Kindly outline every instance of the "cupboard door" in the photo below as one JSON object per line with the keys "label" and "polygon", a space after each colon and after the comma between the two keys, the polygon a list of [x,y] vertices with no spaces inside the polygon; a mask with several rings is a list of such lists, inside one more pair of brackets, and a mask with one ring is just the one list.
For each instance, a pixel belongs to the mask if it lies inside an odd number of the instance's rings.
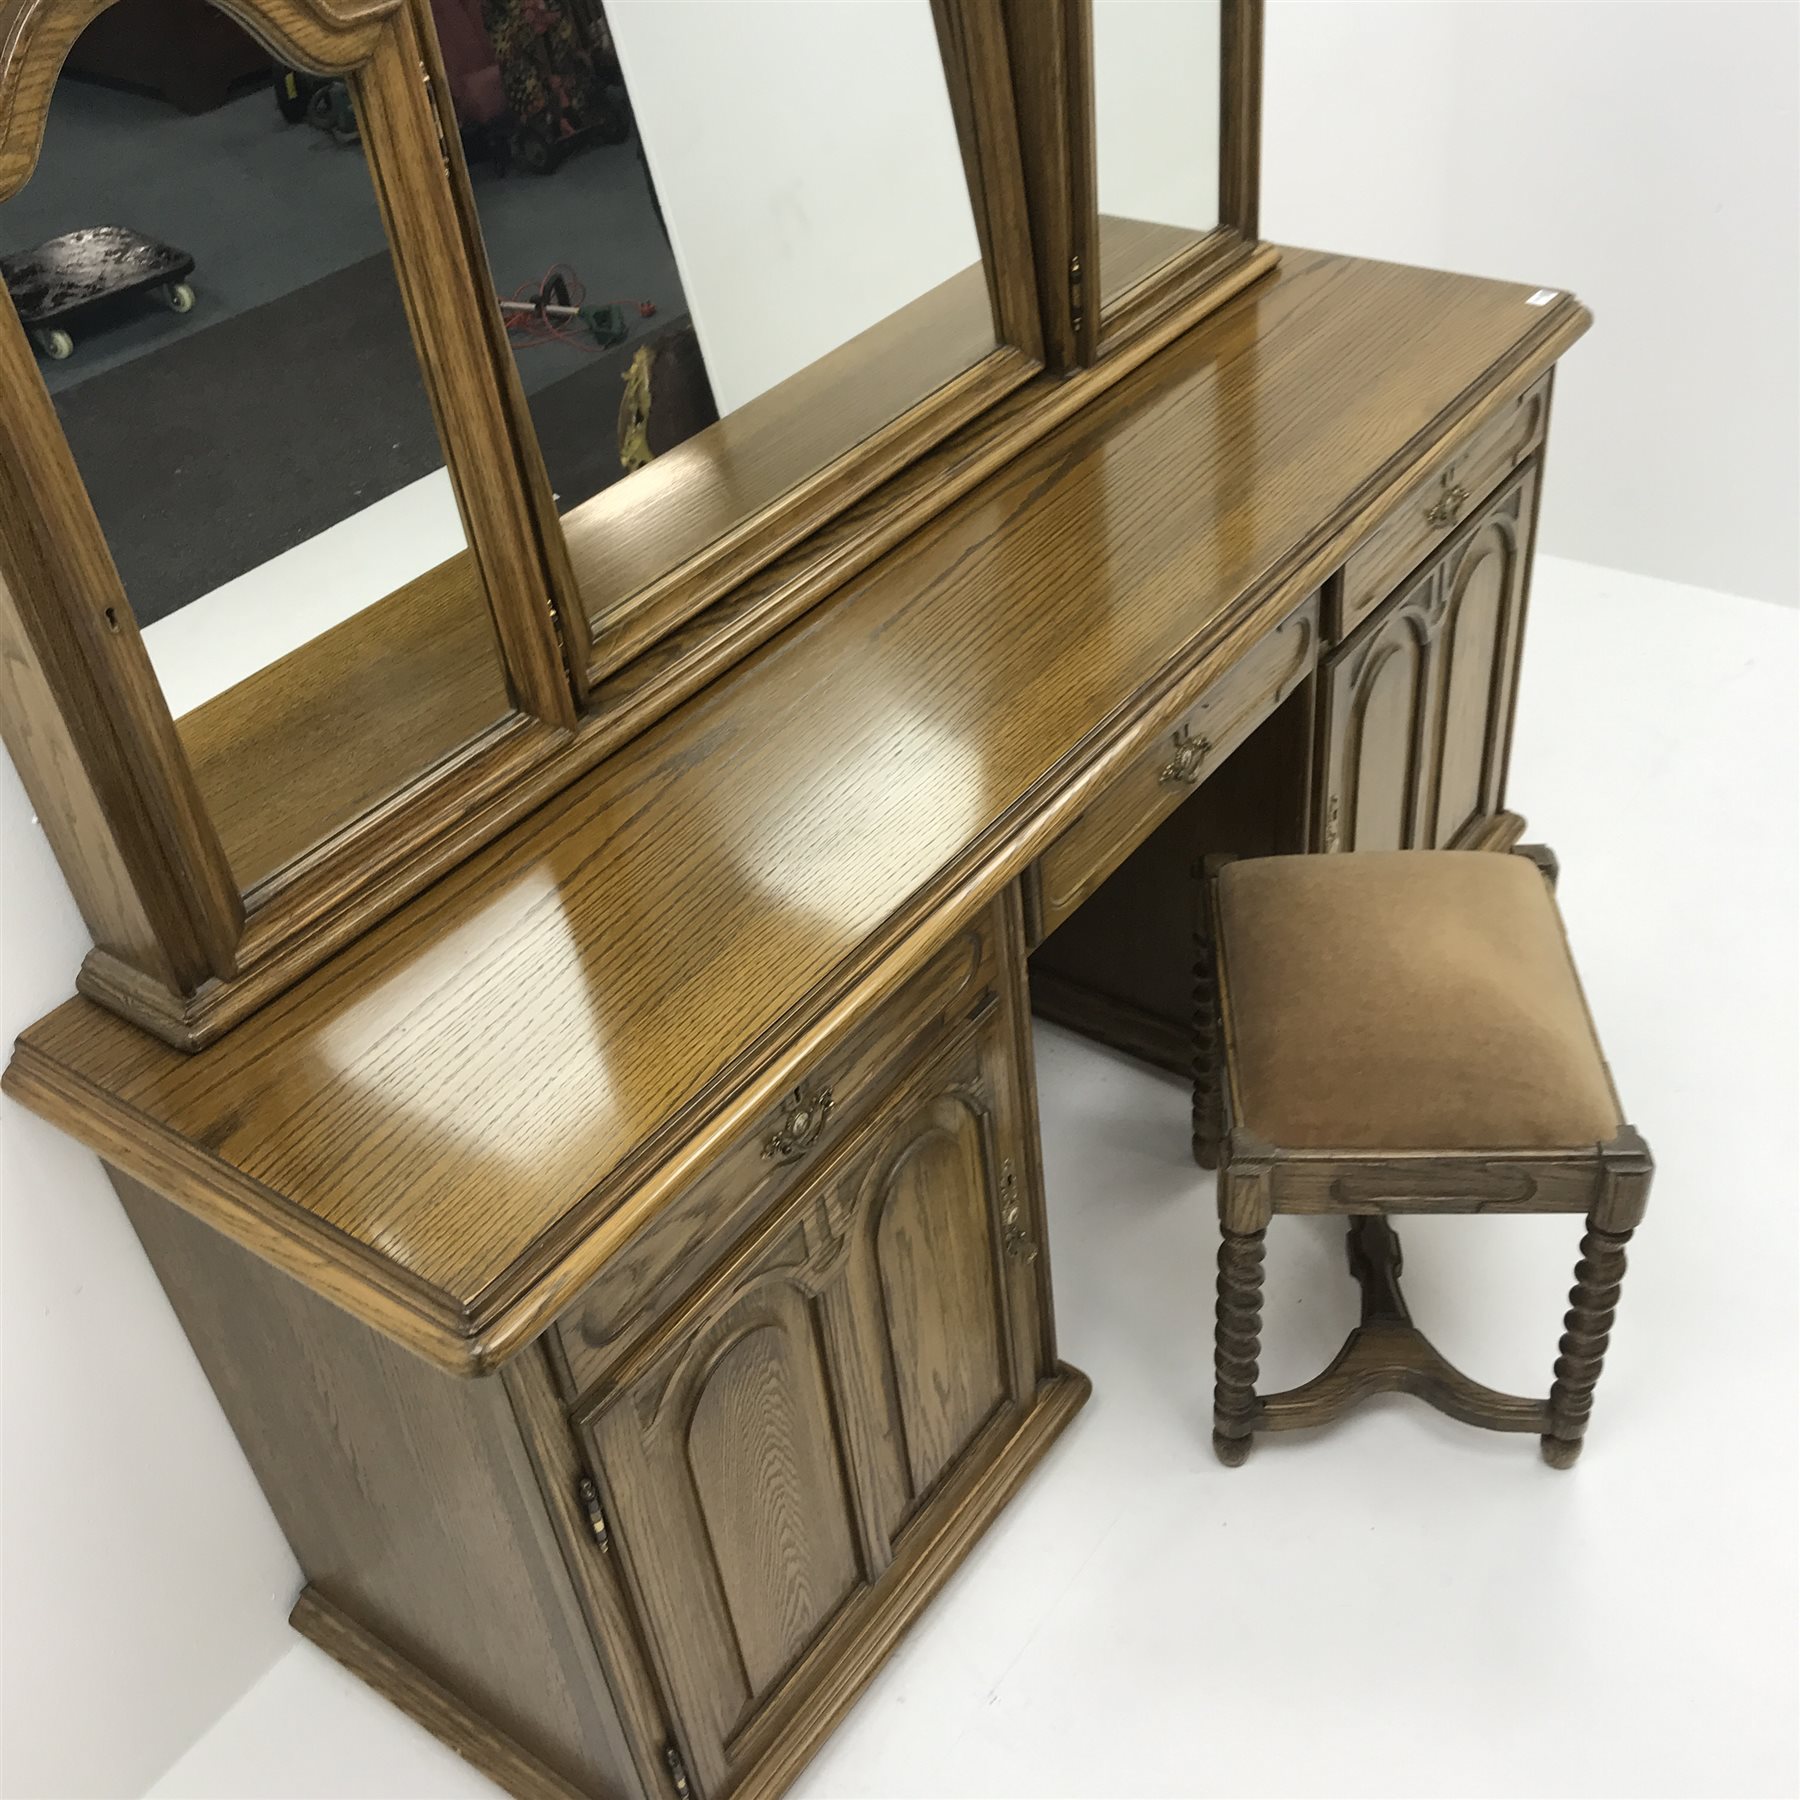
{"label": "cupboard door", "polygon": [[1428,843],[1434,718],[1437,674],[1434,644],[1442,606],[1441,571],[1435,563],[1425,569],[1330,658],[1325,677],[1319,847],[1325,850],[1388,850],[1423,847]]}
{"label": "cupboard door", "polygon": [[909,1088],[872,1131],[869,1149],[849,1179],[851,1257],[846,1283],[872,1402],[884,1415],[883,1455],[874,1459],[873,1526],[885,1554],[938,1493],[985,1431],[1003,1435],[1030,1404],[1041,1354],[1036,1296],[1036,1184],[1021,1124],[1019,1066],[1010,1053],[1004,1014],[998,1015],[956,1054]]}
{"label": "cupboard door", "polygon": [[864,1124],[738,1255],[623,1364],[587,1423],[607,1517],[698,1795],[719,1800],[757,1763],[820,1669],[849,1653],[863,1622],[885,1602],[881,1578],[909,1527],[970,1470],[1024,1418],[1048,1344],[1037,1301],[1038,1183],[1025,1139],[1023,1047],[1012,992],[913,1061]]}
{"label": "cupboard door", "polygon": [[1436,847],[1453,847],[1500,808],[1523,610],[1536,473],[1534,468],[1503,490],[1486,508],[1444,560],[1444,608],[1433,651],[1440,666],[1440,705],[1434,761],[1437,769],[1431,843]]}
{"label": "cupboard door", "polygon": [[748,1257],[656,1343],[591,1423],[611,1521],[673,1711],[682,1724],[687,1766],[703,1794],[722,1794],[735,1774],[730,1743],[872,1574],[860,1535],[846,1443],[844,1410],[828,1354],[825,1300],[845,1267],[814,1193],[757,1243]]}

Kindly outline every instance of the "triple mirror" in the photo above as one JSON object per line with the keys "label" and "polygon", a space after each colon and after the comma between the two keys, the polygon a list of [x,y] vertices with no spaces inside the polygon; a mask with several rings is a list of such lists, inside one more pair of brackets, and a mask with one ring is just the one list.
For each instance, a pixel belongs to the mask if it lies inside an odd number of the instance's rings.
{"label": "triple mirror", "polygon": [[[16,317],[0,321],[8,404],[0,432],[0,595],[0,626],[64,668],[65,706],[118,866],[93,880],[128,904],[86,907],[97,943],[83,986],[186,1044],[223,1028],[202,994],[261,966],[380,887],[388,906],[557,776],[606,715],[611,682],[881,485],[1040,373],[1058,322],[1031,108],[1092,110],[1102,330],[1232,226],[1221,124],[1232,93],[1232,20],[1254,15],[1253,0],[958,0],[541,0],[524,10],[445,0],[317,0],[309,9],[177,0],[0,0],[0,268]],[[1090,40],[1091,89],[1034,100],[1026,66],[1041,28]],[[93,830],[35,787],[40,814],[68,817],[71,845]],[[146,957],[144,935],[187,948]]]}

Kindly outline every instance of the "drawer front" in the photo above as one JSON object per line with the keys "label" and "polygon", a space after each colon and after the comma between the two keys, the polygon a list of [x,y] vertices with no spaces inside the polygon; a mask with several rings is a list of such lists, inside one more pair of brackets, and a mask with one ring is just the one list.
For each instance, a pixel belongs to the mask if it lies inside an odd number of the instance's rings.
{"label": "drawer front", "polygon": [[553,1329],[554,1356],[571,1400],[602,1377],[646,1329],[808,1173],[881,1095],[892,1073],[909,1061],[923,1039],[990,1006],[998,992],[1000,916],[991,910],[972,921],[891,1002],[836,1043],[756,1125],[718,1153],[695,1183],[654,1217],[613,1259]]}
{"label": "drawer front", "polygon": [[1333,640],[1342,639],[1463,523],[1511,470],[1532,454],[1543,440],[1547,424],[1551,376],[1547,373],[1521,396],[1477,428],[1392,508],[1326,589],[1325,628]]}
{"label": "drawer front", "polygon": [[1168,814],[1304,680],[1317,661],[1318,599],[1315,595],[1263,638],[1186,709],[1172,731],[1163,733],[1043,854],[1027,883],[1034,942],[1048,935],[1135,849]]}

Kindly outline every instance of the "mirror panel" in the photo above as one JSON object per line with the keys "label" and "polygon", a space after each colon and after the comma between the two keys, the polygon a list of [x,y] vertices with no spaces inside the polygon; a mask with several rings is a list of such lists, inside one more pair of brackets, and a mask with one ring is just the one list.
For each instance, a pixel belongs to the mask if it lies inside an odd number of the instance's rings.
{"label": "mirror panel", "polygon": [[1093,44],[1095,127],[1099,221],[1099,273],[1103,310],[1177,256],[1202,241],[1220,225],[1220,123],[1222,0],[1093,0]]}
{"label": "mirror panel", "polygon": [[502,42],[486,86],[451,76],[483,237],[586,610],[600,631],[645,588],[829,468],[834,461],[981,362],[998,340],[929,0],[681,0],[617,0],[605,8],[567,3],[529,81]]}
{"label": "mirror panel", "polygon": [[0,213],[5,274],[232,870],[246,893],[506,718],[512,709],[496,637],[448,476],[347,87],[298,78],[286,117],[266,79],[205,112],[184,115],[162,98],[81,79],[79,43],[55,89],[38,170]]}

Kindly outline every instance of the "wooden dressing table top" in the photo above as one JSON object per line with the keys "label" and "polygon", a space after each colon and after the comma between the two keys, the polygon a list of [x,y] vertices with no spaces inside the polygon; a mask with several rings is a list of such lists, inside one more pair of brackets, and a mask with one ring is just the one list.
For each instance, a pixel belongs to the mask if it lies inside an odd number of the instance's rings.
{"label": "wooden dressing table top", "polygon": [[957,918],[1016,875],[1169,709],[1308,594],[1420,460],[1468,420],[1532,379],[1586,328],[1587,313],[1567,295],[1536,304],[1525,287],[1290,250],[1277,271],[1151,360],[748,660],[202,1054],[183,1055],[83,999],[71,1000],[22,1035],[6,1088],[109,1160],[438,1363],[472,1374],[528,1343],[720,1139],[768,1109],[837,1027],[915,968]]}

